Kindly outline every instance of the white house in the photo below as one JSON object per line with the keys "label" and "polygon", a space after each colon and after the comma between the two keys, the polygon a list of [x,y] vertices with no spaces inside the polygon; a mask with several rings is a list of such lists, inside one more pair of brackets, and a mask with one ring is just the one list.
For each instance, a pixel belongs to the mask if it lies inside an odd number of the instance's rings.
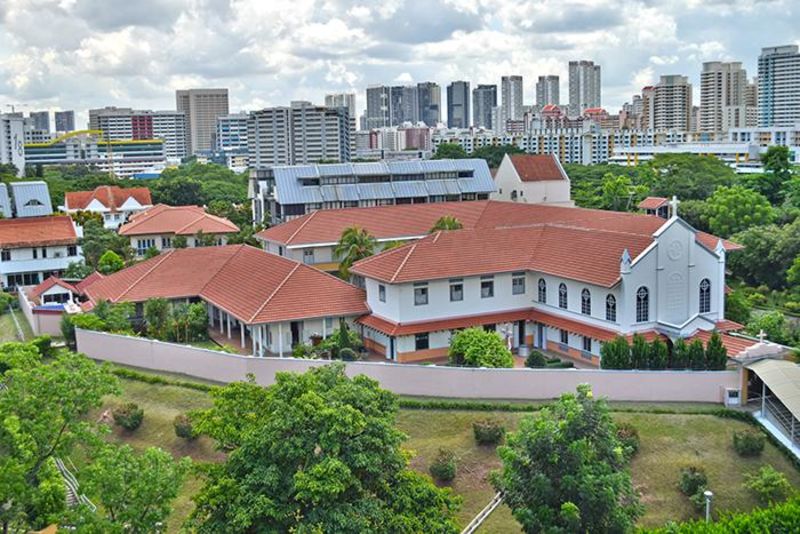
{"label": "white house", "polygon": [[570,194],[570,180],[557,157],[553,154],[520,154],[510,155],[506,154],[497,170],[494,178],[496,189],[489,197],[494,200],[507,200],[524,203],[543,203],[568,206],[574,206]]}
{"label": "white house", "polygon": [[387,359],[403,362],[444,358],[453,331],[479,325],[499,331],[512,348],[524,343],[598,365],[601,345],[619,335],[643,334],[647,339],[689,337],[712,330],[725,330],[739,326],[724,320],[725,252],[737,246],[696,231],[675,214],[667,221],[649,216],[589,210],[540,206],[539,218],[524,225],[512,226],[513,216],[505,218],[509,225],[443,232],[357,262],[350,271],[363,278],[371,314],[358,320],[372,350],[385,354]]}
{"label": "white house", "polygon": [[104,227],[108,229],[116,229],[127,221],[131,216],[153,207],[150,190],[144,187],[122,188],[115,186],[104,185],[96,188],[92,191],[86,191],[66,192],[65,197],[65,203],[61,210],[67,213],[75,213],[81,211],[86,211],[98,213],[103,217]]}
{"label": "white house", "polygon": [[159,204],[150,209],[131,216],[128,222],[119,228],[118,233],[130,238],[131,246],[139,257],[143,256],[149,248],[154,248],[160,251],[174,248],[175,237],[182,237],[186,239],[188,248],[198,246],[198,235],[213,236],[213,244],[217,246],[226,244],[229,237],[239,231],[238,227],[227,219],[209,214],[201,206],[170,206]]}
{"label": "white house", "polygon": [[82,261],[83,257],[78,241],[82,234],[81,227],[77,227],[69,216],[48,216],[44,217],[29,217],[0,220],[0,278],[4,288],[11,289],[21,286],[37,285],[51,275],[61,275],[70,263]]}

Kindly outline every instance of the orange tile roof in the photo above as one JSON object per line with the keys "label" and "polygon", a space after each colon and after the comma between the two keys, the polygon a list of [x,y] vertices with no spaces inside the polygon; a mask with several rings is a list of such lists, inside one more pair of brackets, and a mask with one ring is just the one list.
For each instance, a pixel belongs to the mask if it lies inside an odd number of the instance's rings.
{"label": "orange tile roof", "polygon": [[168,206],[161,203],[149,209],[132,216],[128,222],[119,228],[119,234],[127,236],[158,234],[193,235],[200,230],[207,234],[221,234],[238,232],[239,228],[229,220],[209,214],[201,206]]}
{"label": "orange tile roof", "polygon": [[423,239],[371,257],[356,263],[351,269],[353,273],[390,283],[397,283],[504,272],[532,270],[608,287],[615,285],[620,277],[620,258],[626,248],[634,258],[651,244],[652,237],[605,231],[591,230],[551,224],[539,224],[523,227],[499,228],[484,228],[436,233]]}
{"label": "orange tile roof", "polygon": [[71,284],[66,282],[55,276],[51,276],[29,290],[28,295],[33,298],[38,298],[47,290],[57,285],[74,293],[78,293],[77,288]]}
{"label": "orange tile roof", "polygon": [[537,155],[529,154],[519,154],[509,156],[512,164],[521,180],[525,182],[550,181],[565,180],[566,177],[554,156],[550,154],[541,154]]}
{"label": "orange tile roof", "polygon": [[662,197],[647,197],[639,203],[638,206],[639,209],[648,210],[655,210],[665,205],[670,201],[666,198]]}
{"label": "orange tile roof", "polygon": [[80,294],[83,294],[85,288],[92,284],[96,281],[105,277],[103,274],[97,271],[94,271],[88,276],[74,285]]}
{"label": "orange tile roof", "polygon": [[69,245],[77,245],[78,237],[72,219],[68,216],[63,215],[59,216],[51,216],[5,219],[0,220],[0,248],[14,248],[38,246]]}
{"label": "orange tile roof", "polygon": [[519,310],[489,314],[457,317],[445,319],[407,323],[397,323],[379,316],[372,314],[360,317],[357,322],[363,325],[374,329],[387,335],[394,336],[412,335],[419,333],[450,330],[482,325],[512,322],[528,319],[531,313],[530,309]]}
{"label": "orange tile roof", "polygon": [[69,192],[65,193],[65,207],[70,210],[85,210],[93,200],[97,200],[105,207],[113,212],[118,210],[132,196],[140,205],[147,206],[153,205],[150,190],[144,187],[128,188],[122,188],[118,186],[113,186],[105,185],[99,186],[92,191],[83,191]]}
{"label": "orange tile roof", "polygon": [[101,300],[139,302],[158,297],[169,299],[199,297],[230,313],[247,324],[257,324],[317,317],[360,315],[368,312],[363,291],[337,278],[300,263],[245,245],[231,245],[218,247],[175,249],[98,280],[84,288],[85,293],[94,303]]}
{"label": "orange tile roof", "polygon": [[[735,357],[742,352],[752,346],[757,344],[758,340],[752,340],[724,333],[720,333],[720,337],[723,345],[726,349],[729,357]],[[696,339],[699,339],[705,347],[714,332],[708,331],[698,330],[695,334],[685,339],[685,343],[690,343]]]}

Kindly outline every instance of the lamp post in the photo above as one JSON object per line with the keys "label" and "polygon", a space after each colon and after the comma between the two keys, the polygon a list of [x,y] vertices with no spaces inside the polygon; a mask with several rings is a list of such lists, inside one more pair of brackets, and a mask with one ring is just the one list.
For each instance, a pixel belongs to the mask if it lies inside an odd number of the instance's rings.
{"label": "lamp post", "polygon": [[710,522],[711,502],[713,498],[713,492],[709,490],[705,490],[703,494],[704,494],[706,506],[705,511],[705,519],[706,523]]}

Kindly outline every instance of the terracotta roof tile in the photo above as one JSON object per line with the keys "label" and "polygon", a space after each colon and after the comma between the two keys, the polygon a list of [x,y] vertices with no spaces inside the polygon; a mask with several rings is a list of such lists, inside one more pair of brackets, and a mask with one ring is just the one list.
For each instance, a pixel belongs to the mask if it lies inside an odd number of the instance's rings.
{"label": "terracotta roof tile", "polygon": [[60,245],[73,245],[77,244],[78,237],[71,217],[63,216],[51,216],[5,219],[0,220],[0,248],[14,248],[35,246]]}
{"label": "terracotta roof tile", "polygon": [[[758,341],[732,335],[725,333],[720,333],[720,337],[723,345],[726,349],[729,357],[735,357],[748,348],[759,343]],[[708,331],[698,330],[695,334],[685,339],[686,343],[690,343],[696,339],[699,339],[705,347],[714,332]]]}
{"label": "terracotta roof tile", "polygon": [[522,182],[550,181],[565,180],[567,176],[563,173],[555,156],[548,154],[532,155],[534,154],[519,154],[508,156]]}
{"label": "terracotta roof tile", "polygon": [[104,278],[103,274],[97,271],[94,271],[88,276],[79,282],[74,285],[80,294],[83,294],[85,288],[92,284],[98,280]]}
{"label": "terracotta roof tile", "polygon": [[655,210],[669,203],[669,199],[662,197],[647,197],[639,203],[637,208],[644,210]]}
{"label": "terracotta roof tile", "polygon": [[128,222],[120,227],[119,234],[124,236],[159,234],[193,235],[200,230],[207,234],[213,234],[234,233],[239,231],[238,227],[226,219],[209,214],[200,206],[170,206],[159,204],[145,211],[132,216]]}
{"label": "terracotta roof tile", "polygon": [[85,210],[93,200],[97,200],[107,208],[112,211],[118,211],[127,200],[132,197],[140,204],[144,206],[148,206],[152,205],[152,200],[150,190],[143,187],[127,188],[106,185],[99,186],[92,191],[85,191],[69,192],[65,193],[65,207],[70,210]]}
{"label": "terracotta roof tile", "polygon": [[170,251],[98,280],[85,288],[85,293],[94,303],[100,300],[141,302],[154,297],[173,298],[199,297],[230,313],[247,324],[256,324],[314,317],[360,315],[368,311],[363,291],[339,279],[297,262],[245,245],[179,249]]}
{"label": "terracotta roof tile", "polygon": [[531,309],[519,310],[480,315],[464,316],[438,320],[407,323],[397,323],[373,314],[360,317],[357,322],[387,335],[394,336],[412,335],[418,333],[442,331],[492,324],[511,322],[530,319]]}
{"label": "terracotta roof tile", "polygon": [[56,276],[50,276],[39,284],[31,288],[30,289],[27,294],[33,298],[38,298],[47,290],[57,285],[74,293],[78,293],[77,288],[71,284],[62,280]]}

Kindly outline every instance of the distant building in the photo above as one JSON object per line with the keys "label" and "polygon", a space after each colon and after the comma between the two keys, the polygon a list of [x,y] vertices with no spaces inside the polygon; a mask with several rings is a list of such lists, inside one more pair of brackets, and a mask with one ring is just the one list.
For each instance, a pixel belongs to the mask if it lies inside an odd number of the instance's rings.
{"label": "distant building", "polygon": [[422,82],[417,84],[417,97],[419,108],[418,119],[429,127],[436,127],[441,120],[441,93],[440,86],[433,82]]}
{"label": "distant building", "polygon": [[523,77],[518,76],[503,76],[501,79],[502,102],[501,107],[502,108],[500,120],[501,124],[493,124],[495,130],[504,131],[505,127],[505,121],[510,120],[521,120],[523,117]]}
{"label": "distant building", "polygon": [[215,139],[216,143],[215,147],[217,151],[247,154],[248,145],[248,127],[249,113],[238,113],[221,116],[217,118],[216,132]]}
{"label": "distant building", "polygon": [[25,167],[24,132],[24,119],[20,116],[8,114],[0,114],[0,164],[11,164],[16,167],[18,176],[24,176]]}
{"label": "distant building", "polygon": [[497,85],[478,85],[472,92],[472,100],[473,116],[472,125],[479,128],[492,129],[494,125],[492,121],[492,110],[497,107]]}
{"label": "distant building", "polygon": [[800,53],[797,45],[780,46],[763,48],[758,60],[758,109],[759,116],[758,127],[781,127],[794,126],[800,123],[800,60]]}
{"label": "distant building", "polygon": [[601,96],[601,69],[600,65],[595,65],[593,61],[581,60],[581,61],[569,61],[569,116],[577,116],[583,113],[586,108],[602,107]]}
{"label": "distant building", "polygon": [[387,86],[377,85],[366,88],[366,98],[367,102],[365,114],[365,125],[360,129],[368,129],[392,126],[390,110],[391,110],[391,100],[390,96],[391,88]]}
{"label": "distant building", "polygon": [[250,112],[248,122],[248,152],[251,166],[255,168],[262,168],[277,165],[290,165],[293,160],[292,155],[291,116],[289,107],[274,107]]}
{"label": "distant building", "polygon": [[448,114],[447,123],[449,128],[468,128],[470,125],[470,83],[466,81],[453,81],[447,88],[447,100]]}
{"label": "distant building", "polygon": [[570,196],[570,180],[557,158],[551,154],[536,155],[526,154],[516,154],[514,155],[505,155],[495,175],[495,181],[496,191],[491,194],[491,200],[508,200],[516,202],[539,204],[550,204],[570,206],[574,205]]}
{"label": "distant building", "polygon": [[333,94],[325,94],[325,107],[346,107],[350,116],[353,120],[356,116],[356,97],[355,93],[337,93]]}
{"label": "distant building", "polygon": [[192,89],[176,91],[176,108],[178,112],[185,112],[188,137],[188,154],[195,154],[199,152],[210,152],[214,147],[213,138],[215,131],[217,117],[229,114],[229,105],[228,88],[218,89]]}
{"label": "distant building", "polygon": [[560,97],[559,76],[555,75],[548,75],[546,76],[539,76],[536,86],[536,101],[537,107],[541,108],[549,104],[560,105]]}
{"label": "distant building", "polygon": [[14,210],[14,216],[20,218],[48,216],[53,214],[53,209],[47,183],[43,181],[26,181],[24,182],[13,182],[9,184],[11,198],[13,202]]}
{"label": "distant building", "polygon": [[66,213],[75,213],[81,211],[87,211],[100,214],[103,218],[105,229],[116,229],[127,221],[129,217],[153,207],[150,189],[144,187],[124,188],[106,185],[97,187],[92,191],[77,191],[65,193],[65,204],[60,208]]}
{"label": "distant building", "polygon": [[54,115],[55,119],[55,128],[56,132],[60,132],[64,133],[74,131],[75,129],[75,122],[74,111],[71,110],[67,111],[56,111]]}
{"label": "distant building", "polygon": [[32,122],[33,129],[43,131],[50,132],[50,124],[49,111],[39,111],[37,112],[30,112],[29,116]]}
{"label": "distant building", "polygon": [[701,73],[700,108],[699,130],[704,131],[721,132],[731,128],[746,127],[747,112],[745,100],[748,87],[747,74],[740,62],[705,62]]}
{"label": "distant building", "polygon": [[647,197],[639,203],[637,207],[648,215],[654,215],[665,219],[669,219],[669,199],[664,197]]}
{"label": "distant building", "polygon": [[667,130],[692,131],[692,87],[686,76],[676,75],[661,76],[659,83],[654,87],[653,114],[653,122],[652,127],[656,130]]}
{"label": "distant building", "polygon": [[89,129],[102,131],[105,138],[114,141],[160,139],[164,141],[164,151],[166,159],[178,161],[188,156],[188,135],[186,113],[173,111],[134,110],[130,108],[107,107],[89,110]]}

